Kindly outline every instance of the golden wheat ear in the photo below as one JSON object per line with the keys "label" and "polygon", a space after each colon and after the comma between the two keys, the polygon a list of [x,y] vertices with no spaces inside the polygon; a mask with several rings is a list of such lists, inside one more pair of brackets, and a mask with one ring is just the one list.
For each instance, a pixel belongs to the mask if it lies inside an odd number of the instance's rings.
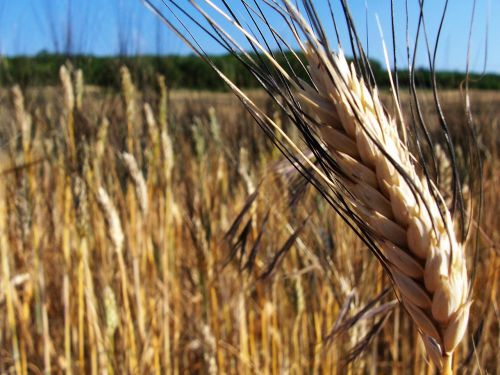
{"label": "golden wheat ear", "polygon": [[419,175],[412,155],[399,138],[395,122],[383,109],[376,90],[370,92],[363,82],[357,78],[354,68],[349,66],[342,54],[335,55],[330,65],[321,60],[321,51],[310,49],[307,56],[317,88],[331,76],[334,85],[326,91],[320,91],[312,95],[307,94],[310,88],[303,90],[302,95],[311,108],[321,106],[323,110],[310,113],[335,113],[339,120],[334,122],[323,117],[316,122],[320,137],[340,172],[335,179],[352,193],[345,196],[355,214],[367,223],[377,248],[376,252],[390,274],[400,299],[421,333],[429,355],[438,367],[449,371],[452,354],[464,334],[469,314],[468,283],[464,250],[457,240],[449,211],[440,204],[441,196],[430,183]]}
{"label": "golden wheat ear", "polygon": [[[452,209],[448,209],[432,170],[436,171],[431,137],[420,114],[412,71],[409,76],[415,115],[408,124],[401,107],[397,82],[392,81],[395,112],[391,114],[383,106],[370,66],[361,46],[346,1],[341,1],[355,59],[348,64],[341,46],[333,53],[312,1],[302,0],[303,15],[290,1],[266,0],[251,6],[242,0],[243,6],[255,26],[251,28],[235,14],[228,3],[223,0],[220,7],[211,1],[190,2],[190,10],[174,1],[163,4],[174,18],[165,17],[151,1],[146,0],[150,7],[189,45],[214,69],[246,106],[259,125],[307,180],[314,185],[327,201],[374,253],[390,276],[399,299],[418,328],[429,356],[437,367],[445,374],[452,372],[452,355],[466,331],[471,303],[463,240],[467,231],[464,224],[464,207],[454,155],[448,129],[435,92],[441,132],[451,157],[452,175]],[[209,35],[244,65],[287,115],[301,133],[301,143],[296,143],[237,86],[214,65],[185,22],[190,22]],[[288,41],[267,22],[264,5],[283,20],[294,40]],[[249,54],[237,41],[236,33],[243,37],[252,47],[254,54]],[[290,49],[291,44],[298,47],[304,59]],[[461,222],[459,234],[454,230],[454,220]],[[303,80],[296,73],[302,69]],[[270,47],[271,42],[278,46],[275,50]]]}

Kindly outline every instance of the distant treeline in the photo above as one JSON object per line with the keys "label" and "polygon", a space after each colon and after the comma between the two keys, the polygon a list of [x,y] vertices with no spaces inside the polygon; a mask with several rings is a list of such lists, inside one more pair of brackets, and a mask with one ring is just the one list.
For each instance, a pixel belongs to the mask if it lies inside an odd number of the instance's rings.
{"label": "distant treeline", "polygon": [[[161,73],[167,77],[170,87],[203,90],[227,90],[226,86],[206,63],[196,56],[152,56],[118,57],[69,56],[42,53],[32,57],[0,57],[0,85],[7,86],[17,83],[23,86],[44,85],[55,85],[58,81],[59,67],[69,61],[73,67],[83,69],[86,84],[116,88],[120,85],[119,67],[126,65],[132,73],[135,83],[142,88],[155,84],[157,74]],[[259,86],[256,81],[240,62],[232,56],[212,56],[215,64],[231,79],[242,87],[250,88]],[[500,75],[488,74],[482,76],[471,74],[470,87],[479,89],[500,90]],[[438,87],[442,89],[453,89],[458,88],[465,78],[464,72],[440,72],[436,75]],[[373,73],[377,82],[380,87],[389,87],[389,80],[386,71],[378,62],[372,61]],[[415,72],[415,80],[418,86],[422,88],[431,87],[431,75],[429,71],[424,69],[420,69]],[[289,57],[290,66],[285,61],[285,57],[281,57],[282,62],[303,79],[306,75],[302,66],[296,58],[291,58],[290,52]],[[399,74],[399,81],[401,86],[408,86],[408,73],[402,70]],[[262,61],[263,66],[267,63]],[[299,57],[303,61],[303,56]]]}

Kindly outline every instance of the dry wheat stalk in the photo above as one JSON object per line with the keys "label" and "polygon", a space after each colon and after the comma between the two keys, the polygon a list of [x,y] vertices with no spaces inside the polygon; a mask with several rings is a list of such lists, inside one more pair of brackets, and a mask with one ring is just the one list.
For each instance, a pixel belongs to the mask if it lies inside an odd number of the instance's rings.
{"label": "dry wheat stalk", "polygon": [[126,325],[125,339],[130,351],[128,361],[129,371],[134,372],[130,369],[137,369],[137,344],[135,336],[135,331],[133,326],[129,296],[129,284],[127,270],[123,251],[124,247],[125,236],[123,232],[119,214],[111,198],[103,187],[99,187],[96,193],[96,199],[107,225],[108,235],[111,240],[118,262],[118,266],[122,291],[122,298],[125,327]]}
{"label": "dry wheat stalk", "polygon": [[[263,20],[265,16],[259,7],[245,4],[252,21],[264,24],[257,34],[234,14],[226,2],[220,8],[210,0],[189,2],[200,16],[194,23],[198,26],[213,31],[221,45],[237,56],[268,91],[301,132],[303,140],[311,151],[304,151],[270,118],[213,64],[198,44],[183,33],[188,27],[179,17],[175,23],[166,17],[148,0],[148,5],[190,46],[205,59],[241,100],[267,134],[273,139],[284,153],[322,193],[328,201],[374,252],[389,274],[400,300],[418,328],[429,356],[437,367],[447,374],[451,373],[452,355],[466,331],[471,303],[463,242],[455,232],[452,216],[436,184],[421,167],[424,159],[413,154],[405,140],[412,129],[404,123],[400,104],[394,89],[395,113],[391,115],[385,110],[366,66],[368,62],[356,38],[360,57],[356,64],[348,64],[340,47],[337,53],[332,53],[312,1],[306,0],[302,2],[312,26],[289,0],[263,2],[286,21],[297,44],[307,59],[309,83],[299,79],[275,58],[275,53],[255,35],[267,32],[278,43],[282,36]],[[259,58],[248,54],[238,43],[233,33],[242,35],[260,54]],[[178,17],[193,13],[180,4],[181,12],[167,6],[168,10]],[[344,9],[350,31],[355,32],[348,10]],[[289,44],[282,42],[281,47],[288,48]],[[262,69],[261,61],[269,64]],[[401,137],[397,127],[404,130]],[[188,16],[186,22],[194,20]]]}

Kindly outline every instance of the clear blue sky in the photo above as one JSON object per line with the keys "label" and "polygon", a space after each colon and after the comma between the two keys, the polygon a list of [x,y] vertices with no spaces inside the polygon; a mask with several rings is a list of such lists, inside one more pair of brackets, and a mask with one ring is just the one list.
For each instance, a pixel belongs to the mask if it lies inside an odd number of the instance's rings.
{"label": "clear blue sky", "polygon": [[[138,0],[0,0],[0,53],[6,55],[35,54],[41,51],[70,51],[100,55],[111,55],[123,52],[128,54],[145,53],[189,53],[188,49]],[[450,0],[447,20],[443,29],[437,61],[438,69],[465,70],[468,33],[473,0]],[[483,66],[486,29],[486,24],[489,19],[489,41],[487,71],[500,73],[500,51],[497,38],[500,34],[500,0],[477,0],[476,15],[473,31],[471,55],[470,61],[472,70],[481,71]],[[391,46],[390,33],[389,0],[350,0],[351,9],[363,41],[368,36],[370,57],[383,61],[380,37],[374,14],[379,16],[387,43]],[[427,29],[432,43],[445,0],[426,0]],[[395,0],[397,24],[397,46],[406,46],[404,0]],[[410,33],[415,30],[418,0],[408,0],[410,7]],[[223,50],[209,39],[197,34],[209,52],[219,53]],[[314,1],[320,14],[329,15],[326,0]],[[418,65],[426,65],[425,49],[421,47],[418,57]],[[399,48],[398,59],[402,62],[406,60],[405,48]],[[271,17],[271,23],[275,22],[277,29],[286,27],[275,17]],[[242,12],[241,6],[235,6],[236,13]]]}

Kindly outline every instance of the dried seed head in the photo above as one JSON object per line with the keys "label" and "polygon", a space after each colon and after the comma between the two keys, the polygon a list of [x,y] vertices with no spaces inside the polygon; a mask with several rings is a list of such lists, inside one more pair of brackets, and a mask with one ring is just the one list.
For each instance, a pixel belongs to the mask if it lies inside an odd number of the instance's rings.
{"label": "dried seed head", "polygon": [[156,121],[154,116],[153,111],[149,103],[145,103],[144,106],[144,112],[149,133],[153,144],[156,145],[159,141],[159,131],[157,126],[156,125]]}
{"label": "dried seed head", "polygon": [[144,178],[141,172],[133,155],[125,152],[122,154],[122,158],[127,169],[131,177],[135,187],[136,195],[141,210],[143,215],[147,215],[148,207],[148,197],[147,186]]}
{"label": "dried seed head", "polygon": [[135,89],[129,69],[125,66],[122,66],[120,70],[121,75],[122,87],[122,91],[126,106],[127,116],[127,121],[134,121],[136,116],[135,97]]}
{"label": "dried seed head", "polygon": [[117,252],[121,252],[123,248],[124,239],[124,235],[122,229],[121,222],[118,213],[109,196],[105,189],[99,186],[96,196],[97,201],[106,221],[108,229],[108,234],[112,242],[114,247]]}
{"label": "dried seed head", "polygon": [[89,232],[90,219],[89,218],[89,210],[87,196],[87,187],[84,180],[81,177],[77,176],[73,178],[73,189],[74,203],[76,208],[77,228],[80,236],[83,237]]}
{"label": "dried seed head", "polygon": [[70,74],[67,68],[63,65],[60,69],[59,74],[60,78],[63,88],[65,108],[70,113],[74,108],[74,102],[75,100],[73,86]]}
{"label": "dried seed head", "polygon": [[[316,124],[326,147],[342,171],[338,178],[350,191],[353,197],[352,208],[373,231],[379,245],[381,254],[386,260],[396,287],[400,294],[407,310],[420,330],[429,354],[438,367],[442,367],[444,362],[449,363],[449,357],[463,335],[468,320],[467,287],[467,275],[463,250],[457,242],[449,212],[442,212],[427,181],[419,176],[410,160],[414,160],[405,146],[400,142],[395,123],[383,110],[376,92],[369,93],[362,81],[357,79],[355,71],[349,67],[342,54],[332,57],[336,68],[328,72],[335,82],[331,92],[308,95],[310,88],[306,87],[300,95],[310,108],[314,108],[315,99],[321,98],[316,104],[324,113],[328,109],[338,117],[340,124],[332,124],[328,127]],[[311,75],[317,87],[323,86],[315,79],[332,80],[322,71],[327,64],[317,64],[318,55],[315,50],[312,56],[308,56]],[[405,171],[405,178],[395,166]],[[331,104],[322,99],[331,97]]]}
{"label": "dried seed head", "polygon": [[81,69],[78,69],[75,73],[75,92],[76,104],[76,108],[80,110],[82,109],[83,95],[84,88],[83,73]]}
{"label": "dried seed head", "polygon": [[238,167],[238,171],[244,180],[246,184],[247,191],[249,194],[255,191],[255,185],[252,178],[249,166],[248,153],[247,149],[243,146],[240,150]]}
{"label": "dried seed head", "polygon": [[168,93],[166,81],[165,77],[162,75],[158,75],[158,85],[160,90],[159,107],[159,117],[160,129],[165,130],[167,126],[167,111]]}
{"label": "dried seed head", "polygon": [[103,292],[105,313],[106,329],[107,336],[111,338],[114,334],[119,325],[120,320],[117,307],[115,295],[112,289],[108,286],[106,286]]}
{"label": "dried seed head", "polygon": [[99,164],[104,154],[107,141],[107,138],[109,126],[109,121],[106,117],[102,119],[101,124],[97,132],[97,134],[95,146],[95,159]]}
{"label": "dried seed head", "polygon": [[165,128],[161,133],[161,141],[164,160],[164,166],[165,176],[167,180],[171,180],[172,172],[174,164],[174,155],[172,142],[168,133]]}
{"label": "dried seed head", "polygon": [[16,122],[20,128],[23,148],[26,152],[29,149],[31,141],[31,130],[32,132],[31,124],[32,126],[31,116],[26,112],[23,93],[18,85],[15,85],[12,89],[12,99],[14,107],[14,113]]}

